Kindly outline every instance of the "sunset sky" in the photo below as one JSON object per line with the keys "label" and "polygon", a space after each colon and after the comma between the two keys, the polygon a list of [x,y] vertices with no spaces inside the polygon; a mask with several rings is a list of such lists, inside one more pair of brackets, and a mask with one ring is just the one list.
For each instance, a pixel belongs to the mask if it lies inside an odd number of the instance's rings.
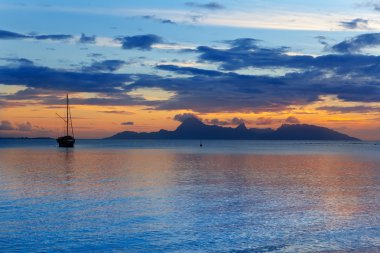
{"label": "sunset sky", "polygon": [[276,128],[285,123],[299,123],[320,125],[366,140],[380,140],[380,32],[380,1],[356,0],[221,0],[214,1],[148,0],[131,1],[121,0],[106,1],[100,0],[15,1],[0,0],[0,136],[45,136],[56,137],[62,134],[63,122],[56,114],[64,114],[65,95],[69,92],[76,138],[95,138],[106,137],[125,130],[138,131],[155,131],[161,129],[176,129],[181,114],[195,114],[206,123],[233,127],[244,121],[249,128]]}

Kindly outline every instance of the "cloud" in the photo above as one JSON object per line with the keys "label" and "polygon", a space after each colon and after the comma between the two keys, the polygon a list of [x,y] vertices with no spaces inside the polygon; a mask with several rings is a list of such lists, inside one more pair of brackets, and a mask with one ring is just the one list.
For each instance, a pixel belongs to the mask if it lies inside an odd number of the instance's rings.
{"label": "cloud", "polygon": [[4,120],[0,122],[0,130],[15,130],[14,126],[12,125],[10,121],[9,121]]}
{"label": "cloud", "polygon": [[272,118],[266,117],[259,117],[256,122],[256,125],[270,125],[275,121]]}
{"label": "cloud", "polygon": [[184,114],[179,114],[175,115],[173,119],[177,121],[182,122],[187,119],[190,118],[198,118],[199,120],[198,116],[194,115],[196,114],[190,113],[182,113]]}
{"label": "cloud", "polygon": [[[44,67],[33,65],[12,65],[0,67],[0,83],[7,85],[26,85],[26,90],[7,95],[0,95],[0,104],[4,105],[4,101],[14,101],[21,100],[49,105],[63,104],[61,93],[65,91],[74,92],[88,92],[93,93],[94,97],[81,98],[73,96],[72,103],[76,104],[97,105],[139,105],[146,106],[153,110],[191,110],[195,112],[261,112],[268,111],[272,112],[284,110],[294,105],[303,106],[319,100],[321,96],[333,95],[344,101],[359,102],[380,102],[380,56],[357,54],[328,54],[319,56],[301,55],[290,54],[290,49],[285,47],[271,48],[262,47],[260,40],[247,38],[226,41],[228,48],[199,47],[194,51],[198,54],[199,60],[214,63],[218,70],[172,65],[157,65],[156,69],[168,71],[170,75],[148,74],[125,74],[109,72],[116,70],[122,62],[111,63],[107,61],[97,62],[92,65],[93,71],[89,71],[84,68],[77,71]],[[137,97],[132,95],[136,89],[161,89],[174,95],[164,100],[147,100],[142,97]],[[290,68],[291,70],[281,75],[273,76],[258,74],[240,74],[231,71],[235,70],[246,69],[251,67],[266,69]]]}
{"label": "cloud", "polygon": [[228,44],[233,48],[236,48],[240,50],[248,50],[255,49],[259,48],[257,44],[262,41],[260,40],[259,40],[251,38],[241,38],[233,40],[229,40],[223,41]]}
{"label": "cloud", "polygon": [[106,57],[103,55],[105,54],[97,53],[90,53],[86,55],[89,57],[98,58]]}
{"label": "cloud", "polygon": [[365,19],[357,18],[350,21],[344,21],[340,22],[340,25],[345,28],[348,29],[368,29],[368,24],[369,20]]}
{"label": "cloud", "polygon": [[134,122],[128,121],[130,122],[122,122],[121,125],[125,126],[129,126],[134,125]]}
{"label": "cloud", "polygon": [[[74,98],[70,99],[70,103],[74,105],[92,105],[115,106],[138,106],[136,105],[155,107],[160,104],[160,101],[151,100],[147,100],[143,98],[131,96],[127,94],[120,94],[120,90],[118,94],[111,94],[105,97],[83,98]],[[64,99],[53,99],[51,100],[44,100],[43,99],[44,103],[64,104]]]}
{"label": "cloud", "polygon": [[0,67],[0,83],[7,85],[25,85],[29,87],[57,90],[83,92],[119,92],[121,88],[125,86],[125,82],[133,81],[131,75],[125,74],[102,73],[92,72],[77,72],[38,66],[26,66],[22,65],[17,67],[9,66],[4,66]]}
{"label": "cloud", "polygon": [[366,106],[363,105],[359,106],[325,106],[316,108],[319,110],[322,110],[330,112],[339,113],[361,113],[378,112],[380,111],[380,107],[372,106]]}
{"label": "cloud", "polygon": [[121,68],[125,63],[125,61],[119,60],[106,60],[99,62],[95,62],[90,66],[85,67],[84,66],[83,71],[96,72],[113,72]]}
{"label": "cloud", "polygon": [[30,131],[32,130],[32,126],[30,122],[26,122],[26,123],[19,124],[18,126],[18,130],[23,131]]}
{"label": "cloud", "polygon": [[10,121],[4,120],[0,122],[0,131],[32,131],[33,127],[31,123],[29,122],[18,124],[15,127]]}
{"label": "cloud", "polygon": [[144,16],[140,16],[144,19],[155,21],[159,22],[163,24],[171,24],[173,25],[177,23],[170,19],[165,19],[159,18],[155,16],[151,15],[146,15]]}
{"label": "cloud", "polygon": [[163,42],[162,38],[156,35],[152,34],[148,34],[146,35],[126,36],[117,38],[116,40],[122,43],[122,48],[125,49],[130,49],[147,50],[151,50],[153,45],[158,44]]}
{"label": "cloud", "polygon": [[37,35],[31,36],[29,37],[37,40],[66,40],[71,39],[74,37],[71,35],[60,34],[56,34],[54,35]]}
{"label": "cloud", "polygon": [[[339,100],[360,102],[380,102],[380,70],[376,64],[377,58],[371,58],[374,64],[359,68],[360,61],[353,61],[345,67],[346,62],[342,61],[340,68],[319,69],[273,77],[220,72],[211,72],[207,76],[207,70],[193,68],[189,70],[186,66],[182,71],[180,65],[170,69],[177,73],[192,73],[190,77],[164,77],[156,75],[132,75],[109,73],[87,72],[75,72],[35,66],[25,67],[0,67],[0,82],[7,85],[18,84],[25,84],[28,89],[8,95],[0,95],[0,100],[13,101],[34,101],[44,104],[54,105],[65,103],[60,96],[65,92],[85,92],[100,93],[101,97],[85,98],[72,97],[71,102],[75,104],[98,105],[143,105],[158,110],[192,110],[198,112],[247,112],[280,111],[295,105],[305,105],[319,100],[320,96],[331,95],[336,95]],[[146,100],[141,97],[130,96],[128,93],[140,88],[157,88],[174,94],[167,100]]]}
{"label": "cloud", "polygon": [[351,54],[356,53],[360,53],[362,49],[368,48],[369,47],[373,47],[380,46],[380,33],[372,33],[368,34],[365,34],[359,35],[353,38],[348,39],[337,44],[331,47],[332,50],[339,53]]}
{"label": "cloud", "polygon": [[230,125],[240,125],[245,123],[245,120],[241,118],[236,118],[235,116],[235,118],[224,120],[216,119],[218,118],[212,119],[205,119],[205,123],[213,125],[225,126]]}
{"label": "cloud", "polygon": [[34,63],[34,62],[28,59],[24,58],[0,58],[0,60],[3,60],[8,62],[13,63],[17,65],[33,65]]}
{"label": "cloud", "polygon": [[[270,48],[261,47],[257,43],[258,40],[252,39],[240,39],[227,42],[231,47],[226,49],[214,48],[206,46],[200,46],[194,51],[199,54],[198,58],[200,62],[205,62],[214,63],[219,65],[219,69],[227,71],[233,71],[252,67],[254,68],[277,69],[279,68],[292,69],[293,73],[295,68],[303,71],[318,70],[334,70],[347,73],[354,72],[372,66],[377,66],[377,62],[380,61],[380,56],[357,54],[353,55],[351,52],[357,51],[364,47],[366,47],[370,44],[375,45],[380,44],[380,33],[378,34],[369,34],[361,35],[334,45],[330,50],[337,51],[344,54],[328,54],[319,56],[303,55],[296,55],[288,53],[290,49],[286,47]],[[173,67],[170,68],[175,71]]]}
{"label": "cloud", "polygon": [[99,112],[109,114],[118,114],[131,115],[136,114],[131,112],[120,110],[110,110],[108,111],[97,111]]}
{"label": "cloud", "polygon": [[174,65],[157,65],[156,68],[162,70],[168,71],[175,72],[179,74],[194,75],[198,75],[215,76],[219,76],[223,74],[222,72],[211,70],[207,70],[190,67],[181,67]]}
{"label": "cloud", "polygon": [[221,120],[214,118],[216,119],[207,119],[206,118],[205,123],[211,125],[216,125],[223,126],[230,125],[230,122],[226,120]]}
{"label": "cloud", "polygon": [[91,36],[86,36],[83,32],[81,35],[77,40],[75,36],[67,34],[42,34],[42,35],[34,33],[24,34],[17,33],[9,31],[1,30],[0,31],[0,39],[5,39],[9,40],[22,39],[42,40],[61,41],[68,41],[72,40],[76,42],[76,43],[89,44],[95,44],[96,42],[96,37],[95,35]]}
{"label": "cloud", "polygon": [[241,118],[236,118],[236,117],[232,119],[231,122],[232,125],[238,125],[245,124],[246,121],[245,120]]}
{"label": "cloud", "polygon": [[81,43],[94,44],[96,41],[96,37],[95,35],[91,36],[87,36],[83,33],[82,33],[80,38],[79,41]]}
{"label": "cloud", "polygon": [[[0,106],[5,107],[11,107],[33,105],[46,105],[50,106],[65,105],[65,96],[66,92],[75,93],[78,88],[71,86],[61,90],[59,89],[29,88],[24,89],[12,94],[0,94]],[[95,92],[94,95],[100,93],[100,96],[90,97],[76,97],[75,95],[70,98],[70,104],[75,105],[119,106],[133,106],[138,105],[154,107],[158,105],[160,101],[151,100],[147,100],[141,97],[132,96],[122,92],[118,88],[117,91],[111,92]],[[125,113],[129,115],[133,113]]]}
{"label": "cloud", "polygon": [[[196,76],[188,78],[146,78],[138,80],[133,84],[128,85],[130,89],[139,88],[159,88],[176,94],[170,100],[164,101],[157,106],[157,109],[166,110],[177,110],[179,109],[192,110],[199,112],[222,112],[245,111],[278,110],[282,110],[298,99],[298,103],[307,103],[307,101],[317,99],[317,97],[305,98],[305,91],[300,99],[296,91],[293,94],[290,87],[286,87],[285,82],[282,88],[279,87],[278,80],[268,77],[248,76],[232,74],[230,75],[223,75],[219,77],[200,76]],[[276,90],[275,94],[272,90]]]}
{"label": "cloud", "polygon": [[297,118],[293,116],[288,117],[285,121],[285,123],[292,124],[300,124],[300,120]]}
{"label": "cloud", "polygon": [[365,6],[363,7],[369,7],[376,11],[380,11],[380,4],[375,2],[376,1],[368,1],[361,4],[358,4],[359,7]]}
{"label": "cloud", "polygon": [[212,62],[219,63],[221,69],[230,71],[250,67],[280,67],[303,68],[313,62],[313,57],[304,55],[287,55],[289,48],[285,47],[273,48],[268,48],[257,46],[258,40],[254,39],[244,38],[241,39],[226,41],[231,47],[227,49],[222,49],[205,46],[200,46],[194,51],[200,54],[198,57],[200,61]]}
{"label": "cloud", "polygon": [[325,46],[326,49],[329,45],[327,41],[326,42],[327,38],[326,36],[316,36],[315,38],[317,39],[319,43]]}
{"label": "cloud", "polygon": [[369,56],[334,55],[332,56],[325,56],[321,59],[315,59],[315,66],[302,72],[296,72],[274,77],[250,75],[243,75],[235,73],[213,72],[209,76],[200,69],[183,67],[177,66],[164,69],[170,69],[177,73],[192,73],[192,77],[176,77],[168,78],[153,76],[137,80],[127,87],[132,88],[159,88],[176,94],[170,100],[162,102],[157,108],[164,110],[173,110],[178,109],[193,110],[199,112],[223,112],[246,111],[255,112],[284,110],[292,105],[305,105],[318,100],[320,96],[329,95],[335,95],[340,99],[348,101],[367,102],[380,102],[380,84],[378,80],[380,73],[377,62],[380,58]]}
{"label": "cloud", "polygon": [[160,22],[164,24],[175,24],[177,23],[169,19],[160,19]]}
{"label": "cloud", "polygon": [[216,2],[211,2],[203,4],[194,2],[186,2],[185,5],[191,7],[207,9],[212,10],[216,10],[223,9],[226,8],[222,5]]}
{"label": "cloud", "polygon": [[0,39],[24,39],[30,37],[22,34],[21,34],[8,31],[2,30],[0,30]]}

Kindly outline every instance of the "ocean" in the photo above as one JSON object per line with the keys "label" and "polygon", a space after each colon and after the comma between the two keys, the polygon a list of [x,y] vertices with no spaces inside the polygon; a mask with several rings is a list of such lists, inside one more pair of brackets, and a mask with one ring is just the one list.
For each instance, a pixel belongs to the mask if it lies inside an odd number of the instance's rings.
{"label": "ocean", "polygon": [[0,142],[0,252],[233,252],[237,253],[276,252],[380,252],[380,142],[273,141],[203,141],[203,147],[199,147],[199,141],[183,140],[78,140],[75,149],[59,149],[54,140],[2,140]]}

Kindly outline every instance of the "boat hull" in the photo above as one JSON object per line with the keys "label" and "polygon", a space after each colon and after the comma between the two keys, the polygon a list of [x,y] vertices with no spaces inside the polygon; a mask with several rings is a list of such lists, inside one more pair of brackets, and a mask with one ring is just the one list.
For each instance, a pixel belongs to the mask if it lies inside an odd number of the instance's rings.
{"label": "boat hull", "polygon": [[65,136],[57,138],[57,141],[59,145],[59,147],[70,148],[74,147],[75,141],[74,137],[70,136]]}

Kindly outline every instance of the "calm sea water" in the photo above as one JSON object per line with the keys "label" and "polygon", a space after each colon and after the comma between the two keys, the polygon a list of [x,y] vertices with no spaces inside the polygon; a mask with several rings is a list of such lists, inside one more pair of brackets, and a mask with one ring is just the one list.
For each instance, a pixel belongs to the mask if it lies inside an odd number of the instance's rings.
{"label": "calm sea water", "polygon": [[380,142],[288,142],[260,141],[204,141],[204,147],[200,149],[198,141],[125,141],[79,140],[75,149],[59,149],[53,140],[0,140],[0,252],[245,252],[380,252]]}

